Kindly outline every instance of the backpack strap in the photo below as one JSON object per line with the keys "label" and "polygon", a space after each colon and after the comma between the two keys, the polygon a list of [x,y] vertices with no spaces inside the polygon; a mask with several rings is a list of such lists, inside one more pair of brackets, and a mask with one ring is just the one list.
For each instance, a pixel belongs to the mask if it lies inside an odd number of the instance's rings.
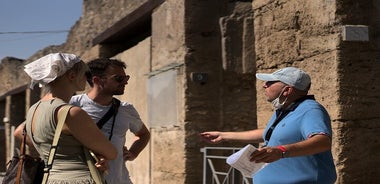
{"label": "backpack strap", "polygon": [[18,166],[16,177],[15,184],[20,184],[22,171],[23,166],[24,162],[23,160],[25,155],[25,151],[26,137],[27,136],[26,131],[26,124],[23,129],[23,137],[22,142],[20,148],[20,157],[19,161]]}
{"label": "backpack strap", "polygon": [[113,98],[112,101],[112,105],[105,115],[97,122],[97,125],[99,129],[103,129],[102,128],[107,121],[114,115],[116,116],[118,109],[118,108],[120,104],[120,100],[119,100],[115,98]]}
{"label": "backpack strap", "polygon": [[72,105],[64,105],[61,110],[58,114],[58,121],[54,137],[50,150],[47,162],[47,164],[44,170],[44,175],[43,179],[42,184],[45,184],[46,183],[49,176],[50,169],[52,168],[53,161],[55,156],[59,139],[61,134],[62,128],[66,119],[68,113]]}
{"label": "backpack strap", "polygon": [[115,98],[113,98],[113,102],[111,103],[113,103],[111,108],[113,108],[114,113],[112,125],[111,130],[109,137],[109,139],[110,141],[113,135],[113,131],[115,122],[115,120],[118,110],[119,107],[121,102],[119,102],[121,101]]}

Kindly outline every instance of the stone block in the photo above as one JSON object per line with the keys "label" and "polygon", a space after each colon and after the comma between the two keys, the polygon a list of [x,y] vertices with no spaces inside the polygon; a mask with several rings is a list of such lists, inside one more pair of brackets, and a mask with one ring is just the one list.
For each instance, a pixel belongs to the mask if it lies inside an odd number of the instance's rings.
{"label": "stone block", "polygon": [[342,36],[343,41],[369,41],[369,37],[368,26],[362,25],[344,25],[342,29]]}

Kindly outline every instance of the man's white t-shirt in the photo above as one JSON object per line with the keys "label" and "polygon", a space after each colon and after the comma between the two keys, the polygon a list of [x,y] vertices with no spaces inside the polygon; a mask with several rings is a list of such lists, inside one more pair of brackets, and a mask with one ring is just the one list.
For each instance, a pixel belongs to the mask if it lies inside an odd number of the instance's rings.
{"label": "man's white t-shirt", "polygon": [[[123,158],[123,148],[125,144],[126,140],[126,133],[129,129],[133,133],[137,133],[142,127],[143,123],[137,111],[132,104],[125,102],[121,102],[116,117],[114,125],[113,132],[111,139],[112,144],[116,147],[118,154],[116,159],[109,161],[109,174],[105,176],[108,184],[132,184],[130,177]],[[93,101],[85,94],[77,95],[71,97],[70,104],[81,107],[81,108],[88,113],[95,122],[98,122],[107,112],[110,109],[111,105],[105,106],[100,105]],[[107,138],[109,138],[111,131],[113,119],[113,115],[104,125],[101,130]]]}

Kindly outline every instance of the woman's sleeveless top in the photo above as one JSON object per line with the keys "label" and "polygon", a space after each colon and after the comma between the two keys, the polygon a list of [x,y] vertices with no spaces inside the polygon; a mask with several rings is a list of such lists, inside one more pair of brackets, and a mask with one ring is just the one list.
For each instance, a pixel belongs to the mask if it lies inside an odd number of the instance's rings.
{"label": "woman's sleeveless top", "polygon": [[[54,158],[53,164],[48,180],[48,184],[90,184],[94,183],[91,177],[86,161],[83,149],[83,146],[75,137],[61,133],[56,154]],[[55,114],[57,114],[57,108],[67,104],[67,103],[60,99],[54,99],[38,102],[31,107],[27,114],[26,121],[26,125],[27,133],[30,137],[35,147],[39,153],[40,157],[44,159],[46,164],[50,150],[50,147],[53,140],[58,120],[55,120]],[[31,123],[34,114],[34,131],[32,135],[31,131]]]}

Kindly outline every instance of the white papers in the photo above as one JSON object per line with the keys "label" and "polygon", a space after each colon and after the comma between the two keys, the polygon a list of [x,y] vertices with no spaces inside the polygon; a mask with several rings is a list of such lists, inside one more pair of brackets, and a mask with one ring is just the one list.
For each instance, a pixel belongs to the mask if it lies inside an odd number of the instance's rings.
{"label": "white papers", "polygon": [[261,169],[266,166],[266,163],[257,163],[249,161],[251,153],[255,151],[257,148],[250,144],[249,144],[237,152],[229,156],[226,161],[229,165],[238,170],[242,173],[243,176],[251,178],[253,174],[260,170]]}

